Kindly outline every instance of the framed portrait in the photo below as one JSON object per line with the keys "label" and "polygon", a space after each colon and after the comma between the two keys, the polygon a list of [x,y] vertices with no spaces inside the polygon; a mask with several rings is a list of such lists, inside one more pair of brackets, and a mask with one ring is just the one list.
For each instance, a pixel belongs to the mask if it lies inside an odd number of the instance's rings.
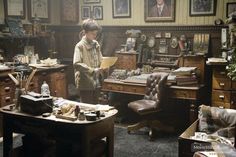
{"label": "framed portrait", "polygon": [[102,20],[103,18],[103,7],[101,6],[93,6],[93,18],[96,20]]}
{"label": "framed portrait", "polygon": [[145,0],[145,13],[144,11],[145,17],[145,21],[148,22],[162,22],[169,21],[167,22],[175,21],[175,0]]}
{"label": "framed portrait", "polygon": [[4,0],[3,3],[4,1],[4,5],[5,17],[14,17],[25,18],[25,0]]}
{"label": "framed portrait", "polygon": [[77,0],[62,0],[60,1],[61,7],[61,23],[64,24],[74,24],[78,23],[78,7],[79,9],[78,5],[79,5]]}
{"label": "framed portrait", "polygon": [[230,15],[231,14],[234,12],[236,12],[236,2],[230,2],[232,3],[227,3],[226,10],[226,17],[228,18]]}
{"label": "framed portrait", "polygon": [[81,17],[83,19],[91,18],[91,7],[89,6],[82,6],[81,9],[82,7],[81,12],[82,10]]}
{"label": "framed portrait", "polygon": [[199,0],[190,0],[189,7],[189,15],[192,16],[214,16],[216,13],[216,5],[217,1],[215,0],[203,0],[205,1]]}
{"label": "framed portrait", "polygon": [[100,0],[83,0],[85,4],[86,3],[100,3],[102,1]]}
{"label": "framed portrait", "polygon": [[112,8],[113,18],[127,18],[131,17],[131,0],[112,0]]}
{"label": "framed portrait", "polygon": [[33,19],[37,17],[38,18],[42,21],[40,22],[49,22],[50,20],[50,9],[49,9],[50,7],[49,0],[29,0],[28,3],[29,1],[28,5],[29,7],[28,11],[29,15],[29,19],[32,21]]}

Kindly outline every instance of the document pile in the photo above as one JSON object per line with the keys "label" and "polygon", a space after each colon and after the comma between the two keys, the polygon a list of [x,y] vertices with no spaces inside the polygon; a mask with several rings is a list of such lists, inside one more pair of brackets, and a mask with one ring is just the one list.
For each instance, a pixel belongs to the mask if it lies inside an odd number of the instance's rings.
{"label": "document pile", "polygon": [[173,71],[169,77],[168,76],[169,81],[170,81],[174,82],[174,78],[175,80],[177,85],[182,86],[190,85],[194,85],[198,84],[198,79],[196,75],[197,71],[196,72],[197,68],[198,67],[181,67]]}

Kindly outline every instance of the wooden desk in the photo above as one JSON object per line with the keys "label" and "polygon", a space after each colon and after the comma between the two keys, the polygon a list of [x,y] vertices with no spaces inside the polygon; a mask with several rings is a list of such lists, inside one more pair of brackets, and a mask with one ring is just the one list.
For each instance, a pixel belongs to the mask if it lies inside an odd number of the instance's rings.
{"label": "wooden desk", "polygon": [[[3,116],[3,157],[9,157],[9,153],[12,149],[12,145],[13,141],[12,136],[13,132],[17,133],[28,134],[33,134],[52,138],[56,140],[56,144],[60,140],[68,140],[74,142],[76,142],[80,144],[82,148],[82,157],[90,157],[91,150],[90,149],[90,142],[95,139],[100,139],[106,137],[107,141],[106,142],[107,146],[106,152],[106,156],[113,157],[114,143],[114,118],[118,110],[111,110],[105,114],[106,116],[96,121],[73,121],[75,122],[55,118],[52,114],[50,117],[45,118],[41,116],[33,116],[13,110],[14,111],[7,111],[3,109],[9,109],[9,106],[6,106],[2,108],[1,107],[0,112]],[[56,156],[60,156],[62,154],[57,154],[61,151],[56,150]]]}
{"label": "wooden desk", "polygon": [[[169,86],[168,89],[168,93],[170,98],[174,99],[178,99],[185,100],[189,101],[190,106],[189,111],[190,124],[192,124],[197,118],[197,110],[198,106],[202,103],[201,101],[204,94],[203,89],[204,91],[204,85],[198,85],[200,86],[193,87],[173,86]],[[122,93],[140,95],[145,95],[146,88],[146,84],[145,84],[125,83],[121,81],[112,79],[105,79],[103,83],[102,88],[103,91],[112,92]]]}

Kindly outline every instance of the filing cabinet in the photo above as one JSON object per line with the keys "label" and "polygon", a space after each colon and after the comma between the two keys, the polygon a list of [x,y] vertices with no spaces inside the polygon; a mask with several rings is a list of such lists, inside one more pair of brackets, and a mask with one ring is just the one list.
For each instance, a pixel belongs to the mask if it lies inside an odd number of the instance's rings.
{"label": "filing cabinet", "polygon": [[212,102],[212,106],[224,108],[227,108],[236,109],[236,82],[231,80],[227,75],[226,66],[220,65],[213,67],[212,84],[212,99],[211,97]]}
{"label": "filing cabinet", "polygon": [[1,77],[0,78],[0,98],[1,96],[0,101],[0,106],[2,107],[10,104],[13,103],[15,89],[15,85],[13,81],[6,75]]}

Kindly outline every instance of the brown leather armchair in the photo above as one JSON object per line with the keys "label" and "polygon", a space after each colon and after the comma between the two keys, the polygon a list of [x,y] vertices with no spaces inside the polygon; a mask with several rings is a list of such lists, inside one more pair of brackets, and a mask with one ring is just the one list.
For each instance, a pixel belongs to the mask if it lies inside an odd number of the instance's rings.
{"label": "brown leather armchair", "polygon": [[[166,82],[168,74],[166,73],[157,73],[150,75],[147,80],[146,94],[142,100],[138,100],[133,102],[128,103],[128,107],[138,114],[141,118],[142,120],[139,122],[133,125],[128,126],[128,134],[132,131],[136,131],[141,128],[146,127],[150,128],[149,133],[149,139],[152,140],[153,138],[153,128],[156,127],[164,127],[164,125],[157,120],[158,114],[162,114],[165,109],[165,103],[167,99],[166,86]],[[172,127],[166,127],[166,129],[170,130],[174,130],[173,129]]]}

